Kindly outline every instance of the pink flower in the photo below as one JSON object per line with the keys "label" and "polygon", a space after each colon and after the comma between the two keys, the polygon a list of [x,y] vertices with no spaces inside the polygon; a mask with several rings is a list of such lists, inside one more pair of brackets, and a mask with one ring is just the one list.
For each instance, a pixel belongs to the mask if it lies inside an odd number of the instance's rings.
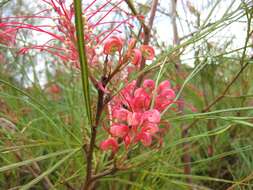
{"label": "pink flower", "polygon": [[136,96],[138,97],[134,97],[131,101],[131,105],[132,111],[137,112],[141,112],[148,108],[150,104],[151,98],[148,96],[144,97],[146,96]]}
{"label": "pink flower", "polygon": [[150,79],[145,79],[147,80],[144,80],[143,84],[143,88],[148,89],[152,91],[155,87],[155,82],[154,81]]}
{"label": "pink flower", "polygon": [[143,115],[142,113],[134,112],[132,113],[131,111],[128,115],[128,125],[133,126],[138,126],[142,124],[143,122]]}
{"label": "pink flower", "polygon": [[146,45],[142,45],[141,47],[141,51],[143,55],[143,57],[147,60],[153,60],[155,55],[155,52],[152,46]]}
{"label": "pink flower", "polygon": [[161,96],[157,96],[155,102],[155,109],[156,109],[161,112],[165,109],[166,109],[166,107],[170,105],[173,101],[166,98],[167,97]]}
{"label": "pink flower", "polygon": [[142,130],[143,132],[147,132],[153,135],[154,134],[158,132],[159,130],[159,128],[157,124],[148,122],[145,122],[143,127]]}
{"label": "pink flower", "polygon": [[170,82],[168,80],[164,80],[166,81],[161,82],[159,86],[158,87],[158,94],[162,93],[160,92],[166,89],[170,89],[171,87]]}
{"label": "pink flower", "polygon": [[131,140],[130,136],[126,135],[123,139],[124,143],[126,148],[128,148],[131,143]]}
{"label": "pink flower", "polygon": [[154,123],[159,123],[161,118],[160,116],[160,112],[158,110],[154,109],[152,110],[151,110],[144,112],[144,116],[146,120],[147,119],[149,122]]}
{"label": "pink flower", "polygon": [[110,134],[111,132],[112,136],[119,137],[123,137],[127,135],[129,131],[129,127],[123,124],[113,124],[110,128]]}
{"label": "pink flower", "polygon": [[142,58],[142,54],[140,50],[138,49],[133,49],[131,53],[131,57],[130,60],[133,65],[140,65]]}
{"label": "pink flower", "polygon": [[106,139],[107,140],[101,142],[100,144],[100,148],[105,151],[109,150],[111,149],[113,153],[117,152],[117,151],[119,147],[119,146],[115,138],[110,138]]}
{"label": "pink flower", "polygon": [[139,89],[136,89],[134,93],[134,97],[131,101],[131,104],[133,111],[143,111],[143,109],[148,109],[148,108],[150,104],[151,98],[146,91],[142,88],[137,88]]}
{"label": "pink flower", "polygon": [[[122,139],[126,149],[128,149],[131,143],[136,143],[141,142],[145,146],[150,146],[152,143],[152,138],[156,137],[156,133],[164,133],[166,132],[158,127],[161,121],[161,112],[165,110],[168,105],[172,104],[175,97],[175,92],[171,88],[169,81],[165,81],[160,84],[157,89],[157,94],[155,97],[154,104],[155,102],[154,108],[150,108],[153,95],[155,87],[155,81],[148,79],[143,82],[142,87],[136,88],[136,80],[127,85],[120,93],[120,95],[114,97],[112,102],[111,102],[113,113],[112,113],[115,124],[110,127],[109,134],[114,138],[121,141]],[[160,138],[158,144],[162,141]]]}
{"label": "pink flower", "polygon": [[146,132],[141,132],[143,133],[138,134],[137,139],[137,141],[141,141],[142,144],[147,147],[148,146],[150,146],[152,142],[152,137],[150,133]]}
{"label": "pink flower", "polygon": [[174,90],[170,89],[163,89],[165,90],[161,91],[159,95],[163,97],[166,97],[168,99],[174,99],[175,98],[175,94]]}
{"label": "pink flower", "polygon": [[123,46],[123,40],[121,38],[114,36],[110,37],[105,43],[103,52],[108,55],[109,53],[109,55],[113,54],[118,51],[119,53],[122,50]]}
{"label": "pink flower", "polygon": [[133,49],[135,47],[137,40],[135,38],[131,38],[129,41],[128,45],[128,49]]}
{"label": "pink flower", "polygon": [[134,93],[134,97],[148,97],[149,96],[145,90],[143,89],[145,88],[137,88]]}
{"label": "pink flower", "polygon": [[126,121],[128,116],[129,111],[123,108],[119,108],[121,109],[114,109],[112,114],[113,118],[117,119],[121,121]]}

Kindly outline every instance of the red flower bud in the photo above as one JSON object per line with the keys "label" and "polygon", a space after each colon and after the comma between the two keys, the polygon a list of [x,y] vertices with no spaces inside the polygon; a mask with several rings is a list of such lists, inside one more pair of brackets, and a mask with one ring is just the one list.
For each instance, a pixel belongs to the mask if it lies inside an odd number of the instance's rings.
{"label": "red flower bud", "polygon": [[141,51],[143,55],[143,57],[147,60],[153,60],[155,55],[155,52],[152,46],[146,45],[142,45],[141,47]]}
{"label": "red flower bud", "polygon": [[137,137],[137,141],[141,141],[141,143],[145,146],[150,146],[152,142],[152,137],[150,133],[146,132],[144,132],[140,133]]}
{"label": "red flower bud", "polygon": [[110,128],[110,134],[111,132],[112,136],[119,137],[123,137],[127,135],[129,131],[129,127],[123,124],[113,124]]}
{"label": "red flower bud", "polygon": [[121,38],[114,36],[112,37],[110,37],[106,42],[104,46],[104,51],[103,49],[104,54],[110,55],[113,54],[118,51],[119,53],[122,50],[123,46],[123,40]]}
{"label": "red flower bud", "polygon": [[109,150],[111,149],[113,153],[117,152],[118,148],[118,144],[116,140],[117,139],[111,138],[110,138],[106,139],[107,140],[101,142],[100,144],[100,148],[105,151]]}
{"label": "red flower bud", "polygon": [[134,65],[139,65],[141,62],[142,58],[142,54],[140,50],[138,49],[133,49],[131,53],[131,63]]}

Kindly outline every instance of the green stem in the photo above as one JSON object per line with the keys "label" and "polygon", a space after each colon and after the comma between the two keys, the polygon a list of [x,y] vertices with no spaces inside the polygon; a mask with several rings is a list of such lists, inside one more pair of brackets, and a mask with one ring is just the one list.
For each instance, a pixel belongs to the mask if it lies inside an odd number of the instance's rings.
{"label": "green stem", "polygon": [[85,106],[89,122],[90,126],[92,123],[91,105],[90,103],[89,84],[88,73],[89,75],[88,67],[88,63],[85,49],[84,32],[83,22],[82,15],[82,0],[74,0],[75,18],[76,31],[77,39],[77,46],[79,54],[79,58],[81,70],[82,85],[84,98],[85,102]]}

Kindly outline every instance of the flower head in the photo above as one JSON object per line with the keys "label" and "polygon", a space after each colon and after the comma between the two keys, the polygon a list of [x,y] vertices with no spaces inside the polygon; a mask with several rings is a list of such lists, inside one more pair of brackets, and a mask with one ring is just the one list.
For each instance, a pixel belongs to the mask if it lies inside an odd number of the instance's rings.
{"label": "flower head", "polygon": [[161,118],[160,116],[160,112],[158,110],[154,109],[146,111],[144,113],[145,120],[146,118],[149,122],[154,123],[159,123]]}
{"label": "flower head", "polygon": [[153,60],[155,55],[155,52],[152,46],[146,45],[142,45],[141,47],[141,51],[143,55],[143,57],[147,60]]}
{"label": "flower head", "polygon": [[111,132],[112,136],[119,137],[123,137],[127,135],[129,131],[129,127],[127,125],[121,124],[113,124],[110,128],[110,134]]}
{"label": "flower head", "polygon": [[140,65],[142,58],[142,54],[140,50],[135,48],[135,50],[134,48],[131,52],[131,56],[130,60],[133,65]]}
{"label": "flower head", "polygon": [[[112,137],[117,139],[118,137],[122,141],[127,149],[133,144],[140,143],[147,147],[151,145],[153,140],[157,139],[158,133],[161,133],[165,130],[160,130],[159,124],[161,123],[161,112],[167,108],[172,103],[175,96],[174,92],[171,88],[169,81],[165,81],[160,84],[156,90],[155,87],[155,83],[152,79],[148,79],[144,81],[142,86],[136,89],[136,80],[127,85],[119,94],[120,95],[114,97],[112,102],[112,119],[114,123],[110,128],[109,132]],[[154,108],[150,106],[152,98],[154,98]],[[159,144],[160,142],[163,140],[159,140]]]}
{"label": "flower head", "polygon": [[154,81],[150,79],[145,79],[147,80],[144,80],[143,84],[143,88],[146,89],[148,89],[152,91],[155,87],[155,82]]}
{"label": "flower head", "polygon": [[105,43],[103,52],[105,53],[103,54],[110,55],[111,55],[115,53],[115,52],[119,52],[120,53],[123,47],[123,40],[119,37],[113,36],[109,38]]}
{"label": "flower head", "polygon": [[138,134],[137,139],[136,137],[137,141],[140,141],[145,147],[146,145],[146,147],[151,145],[152,141],[152,137],[150,133],[146,132],[141,132],[143,133]]}
{"label": "flower head", "polygon": [[119,147],[117,142],[115,138],[110,138],[106,139],[107,140],[101,142],[100,144],[100,148],[105,151],[109,150],[113,150],[111,151],[115,153],[116,151],[117,153],[118,147]]}

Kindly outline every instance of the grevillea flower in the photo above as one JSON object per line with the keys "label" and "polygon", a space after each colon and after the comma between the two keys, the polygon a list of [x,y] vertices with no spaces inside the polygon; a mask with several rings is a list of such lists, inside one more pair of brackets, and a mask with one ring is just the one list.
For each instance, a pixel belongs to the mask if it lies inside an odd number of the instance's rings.
{"label": "grevillea flower", "polygon": [[[147,147],[151,145],[155,139],[157,139],[159,135],[167,130],[160,130],[159,124],[161,123],[161,112],[165,110],[165,109],[174,102],[175,94],[169,82],[170,81],[164,81],[155,89],[155,83],[152,79],[148,79],[144,81],[142,87],[136,88],[136,81],[133,81],[123,89],[118,95],[114,97],[111,103],[113,112],[112,117],[114,124],[110,127],[109,134],[114,138],[119,139],[119,141],[124,143],[127,150],[130,146],[139,142]],[[152,98],[155,98],[153,108],[151,105]],[[159,138],[158,142],[160,143],[163,141]]]}
{"label": "grevillea flower", "polygon": [[144,113],[145,120],[146,118],[149,122],[154,123],[159,123],[161,118],[160,117],[160,112],[158,110],[154,109],[146,111]]}
{"label": "grevillea flower", "polygon": [[155,87],[155,82],[154,81],[150,79],[145,79],[147,80],[144,80],[143,84],[143,88],[146,90],[151,90],[152,91]]}
{"label": "grevillea flower", "polygon": [[61,91],[61,87],[60,89],[59,85],[55,84],[52,84],[49,88],[49,92],[52,94],[59,94]]}
{"label": "grevillea flower", "polygon": [[111,132],[112,136],[119,137],[123,137],[127,135],[129,131],[129,127],[127,125],[121,124],[113,124],[110,128],[110,134]]}
{"label": "grevillea flower", "polygon": [[146,132],[142,132],[138,134],[136,140],[141,142],[144,146],[150,146],[152,142],[152,137],[150,133]]}
{"label": "grevillea flower", "polygon": [[159,93],[164,90],[166,89],[170,89],[171,85],[169,81],[168,80],[164,80],[166,81],[161,82],[158,88],[158,93]]}
{"label": "grevillea flower", "polygon": [[115,53],[115,52],[119,52],[120,53],[123,47],[123,40],[119,37],[113,36],[109,38],[105,43],[103,52],[105,53],[103,54],[110,55],[111,55]]}
{"label": "grevillea flower", "polygon": [[142,129],[143,132],[147,132],[153,135],[154,134],[156,134],[159,130],[159,128],[157,124],[155,123],[145,122]]}
{"label": "grevillea flower", "polygon": [[100,148],[105,151],[109,150],[113,150],[111,151],[115,153],[116,151],[117,153],[117,151],[119,147],[119,146],[116,139],[114,138],[110,138],[106,139],[107,140],[101,142],[100,144]]}
{"label": "grevillea flower", "polygon": [[130,60],[133,65],[140,65],[142,58],[142,54],[140,50],[138,49],[134,49],[131,51],[131,55]]}
{"label": "grevillea flower", "polygon": [[135,46],[137,41],[135,38],[131,38],[129,41],[128,46],[129,51],[130,50],[134,49]]}
{"label": "grevillea flower", "polygon": [[143,55],[143,57],[147,60],[153,60],[155,55],[155,52],[152,46],[146,45],[142,45],[141,47],[141,51]]}
{"label": "grevillea flower", "polygon": [[118,108],[120,109],[114,109],[112,113],[112,115],[114,118],[119,120],[120,121],[127,121],[129,111],[128,110],[123,108]]}
{"label": "grevillea flower", "polygon": [[142,125],[143,121],[143,114],[139,112],[129,112],[128,116],[128,120],[126,121],[128,121],[128,125],[131,126],[135,126]]}
{"label": "grevillea flower", "polygon": [[126,149],[128,149],[129,145],[131,144],[131,140],[130,136],[126,135],[123,139]]}

